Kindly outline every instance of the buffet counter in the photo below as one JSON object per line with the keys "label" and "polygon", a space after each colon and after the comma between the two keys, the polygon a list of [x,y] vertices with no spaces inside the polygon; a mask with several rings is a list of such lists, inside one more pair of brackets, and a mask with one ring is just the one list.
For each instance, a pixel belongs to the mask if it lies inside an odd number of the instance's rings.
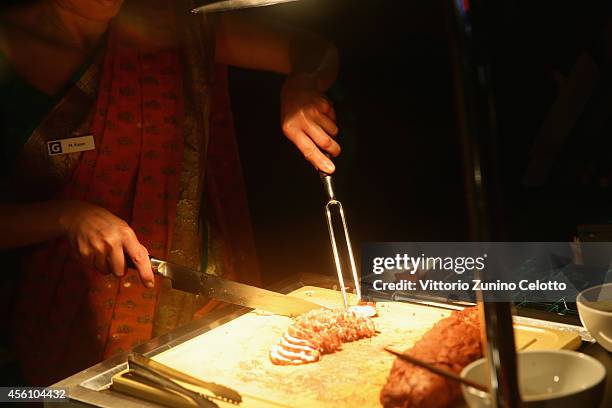
{"label": "buffet counter", "polygon": [[[380,304],[377,326],[379,334],[372,339],[347,344],[341,352],[326,356],[319,362],[303,366],[287,367],[274,366],[269,363],[267,351],[290,320],[286,317],[256,312],[238,306],[227,306],[164,336],[152,340],[138,347],[134,351],[193,376],[233,388],[243,395],[241,406],[271,407],[280,406],[379,406],[378,395],[385,382],[394,358],[382,350],[389,345],[402,350],[414,343],[436,322],[460,307],[452,304],[390,302]],[[129,395],[111,388],[111,381],[127,369],[127,354],[121,354],[80,372],[53,385],[55,387],[67,387],[71,404],[75,406],[124,407],[158,407],[160,402],[170,405],[175,405],[153,389],[132,389]],[[555,316],[545,312],[522,310],[514,319],[518,348],[529,347],[532,342],[521,338],[520,329],[525,333],[545,330],[548,337],[542,337],[540,342],[555,341],[562,343],[550,347],[577,349],[598,359],[605,365],[608,373],[612,373],[612,356],[593,341],[587,332],[570,317]],[[307,275],[286,280],[272,288],[277,291],[307,297],[318,303],[330,305],[341,301],[340,292],[332,292],[338,282],[320,275]],[[602,406],[612,406],[612,382],[610,374],[607,379],[606,395]],[[219,406],[235,406],[220,400]],[[552,341],[548,331],[558,336]],[[141,393],[142,398],[134,397]]]}

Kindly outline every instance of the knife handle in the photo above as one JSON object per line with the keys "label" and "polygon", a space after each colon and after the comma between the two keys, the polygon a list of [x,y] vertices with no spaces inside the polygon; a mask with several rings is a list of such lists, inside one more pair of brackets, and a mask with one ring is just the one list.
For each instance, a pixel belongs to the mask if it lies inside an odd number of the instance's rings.
{"label": "knife handle", "polygon": [[[163,261],[158,260],[153,257],[149,255],[150,263],[151,261],[152,270],[156,273],[161,273],[158,268],[159,266]],[[135,269],[137,269],[136,266],[132,260],[128,255],[125,255],[125,262],[126,268]]]}
{"label": "knife handle", "polygon": [[[136,265],[134,263],[129,255],[125,254],[125,262],[126,268],[133,269],[137,269]],[[151,259],[151,256],[148,257]]]}

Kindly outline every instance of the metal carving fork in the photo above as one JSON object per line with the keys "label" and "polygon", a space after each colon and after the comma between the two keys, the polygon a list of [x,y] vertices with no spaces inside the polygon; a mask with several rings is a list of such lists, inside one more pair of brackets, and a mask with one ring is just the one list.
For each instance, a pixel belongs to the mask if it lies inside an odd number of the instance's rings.
{"label": "metal carving fork", "polygon": [[361,290],[356,268],[353,252],[345,215],[341,202],[337,200],[334,190],[334,183],[331,175],[323,172],[319,172],[323,184],[327,199],[325,207],[325,214],[335,263],[345,308],[349,306],[348,301],[347,292],[344,280],[340,255],[336,238],[336,234],[333,223],[334,218],[332,212],[335,207],[339,215],[343,230],[350,267],[355,287],[356,294],[359,302],[361,299]]}

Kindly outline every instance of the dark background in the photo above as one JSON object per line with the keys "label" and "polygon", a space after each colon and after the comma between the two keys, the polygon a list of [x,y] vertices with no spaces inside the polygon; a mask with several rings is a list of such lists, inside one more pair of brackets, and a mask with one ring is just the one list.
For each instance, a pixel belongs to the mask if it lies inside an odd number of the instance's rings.
{"label": "dark background", "polygon": [[[343,154],[337,161],[337,192],[346,209],[357,256],[361,243],[371,241],[458,241],[470,239],[463,175],[461,138],[456,116],[460,103],[456,89],[457,60],[452,58],[453,28],[449,0],[307,0],[243,13],[279,20],[318,32],[336,44],[340,52],[341,69],[337,84],[330,92],[338,113]],[[490,2],[498,5],[490,17],[489,43],[492,47],[493,76],[500,139],[496,159],[500,177],[492,183],[499,187],[499,202],[492,217],[501,239],[531,241],[566,241],[575,237],[578,224],[610,225],[612,202],[610,198],[612,113],[610,2],[507,1]],[[318,175],[280,131],[278,99],[282,78],[271,74],[231,69],[230,83],[235,119],[260,264],[266,284],[301,272],[335,274],[323,213],[324,197]],[[561,86],[570,82],[578,60],[585,56],[594,64],[598,79],[574,84],[569,97],[591,85],[583,107],[568,106],[577,120],[567,127],[568,137],[554,158],[551,173],[540,185],[528,186],[523,183],[532,145],[552,106],[559,97]],[[570,114],[562,109],[551,116],[559,123]],[[5,384],[16,382],[2,378]]]}
{"label": "dark background", "polygon": [[[279,20],[318,32],[337,45],[340,53],[341,68],[337,83],[328,93],[337,109],[343,153],[337,161],[336,184],[339,197],[347,213],[354,250],[358,256],[361,243],[369,241],[462,240],[467,238],[461,170],[459,140],[454,129],[453,88],[447,38],[445,3],[441,1],[325,1],[311,0],[244,12],[253,15]],[[328,235],[323,213],[324,195],[319,177],[297,150],[279,131],[278,96],[282,79],[275,75],[232,69],[230,78],[234,113],[262,270],[265,281],[270,282],[295,273],[308,272],[335,274]]]}
{"label": "dark background", "polygon": [[[470,239],[462,165],[462,148],[456,114],[462,101],[457,90],[458,66],[454,51],[455,27],[449,1],[356,0],[307,0],[244,12],[250,15],[279,20],[318,32],[336,44],[340,52],[341,68],[337,84],[329,93],[338,110],[343,154],[337,161],[336,181],[340,199],[347,211],[356,253],[363,241],[449,241]],[[489,45],[499,137],[495,160],[499,175],[491,181],[498,193],[492,220],[496,240],[567,241],[576,236],[578,224],[610,224],[611,128],[612,96],[610,76],[612,45],[609,2],[503,1],[488,10],[486,40]],[[266,283],[300,272],[335,274],[323,214],[323,193],[318,177],[288,140],[284,139],[278,127],[278,95],[281,83],[279,76],[239,70],[231,70],[231,88],[235,118],[261,266]],[[537,186],[524,183],[527,166],[541,159],[531,157],[532,146],[548,115],[553,122],[563,124],[570,115],[577,119],[557,133],[567,133],[567,140],[561,143],[547,178]],[[600,79],[572,82],[578,60],[581,56],[594,65]],[[559,84],[569,84],[568,105],[549,113],[561,93]],[[571,104],[582,97],[588,102],[578,109]],[[593,88],[581,97],[581,90]]]}

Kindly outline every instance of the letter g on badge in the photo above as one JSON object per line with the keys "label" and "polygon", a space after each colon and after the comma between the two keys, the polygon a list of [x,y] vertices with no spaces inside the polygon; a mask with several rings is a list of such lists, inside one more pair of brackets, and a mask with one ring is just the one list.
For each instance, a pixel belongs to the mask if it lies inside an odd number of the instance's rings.
{"label": "letter g on badge", "polygon": [[54,155],[61,154],[63,151],[61,141],[53,141],[47,143],[48,151],[49,155]]}

